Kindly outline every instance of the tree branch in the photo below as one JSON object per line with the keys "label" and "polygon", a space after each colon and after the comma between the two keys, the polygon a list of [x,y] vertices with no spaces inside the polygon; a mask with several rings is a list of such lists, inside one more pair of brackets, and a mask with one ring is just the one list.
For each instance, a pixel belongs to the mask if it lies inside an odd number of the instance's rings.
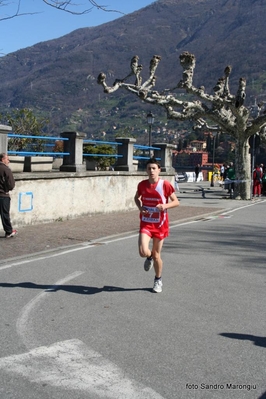
{"label": "tree branch", "polygon": [[[65,12],[75,15],[81,15],[86,14],[90,12],[95,8],[96,8],[105,12],[113,12],[118,13],[122,15],[126,15],[118,10],[108,9],[107,6],[98,4],[95,0],[86,0],[90,4],[90,8],[85,8],[79,12],[74,9],[80,5],[75,3],[74,4],[73,0],[58,1],[59,0],[42,0],[46,5]],[[12,15],[8,15],[0,17],[0,21],[8,20],[17,17],[27,15],[31,15],[38,14],[38,12],[34,12],[20,13],[21,0],[17,0],[17,9]],[[9,1],[4,0],[0,0],[0,7],[8,6],[10,4],[14,4]]]}
{"label": "tree branch", "polygon": [[[205,120],[210,120],[222,130],[234,137],[239,139],[239,131],[243,138],[247,138],[251,135],[261,130],[266,124],[266,114],[251,121],[249,120],[250,113],[247,107],[243,106],[246,96],[246,80],[240,77],[238,89],[236,96],[230,94],[229,83],[229,78],[232,70],[231,66],[227,66],[224,70],[224,76],[219,78],[213,89],[214,95],[206,94],[204,86],[197,88],[193,85],[193,78],[196,62],[195,55],[185,52],[180,55],[180,63],[183,69],[183,75],[176,88],[184,89],[188,94],[192,94],[200,99],[196,101],[185,101],[178,99],[174,94],[165,94],[171,90],[165,89],[162,94],[154,90],[156,79],[155,73],[162,57],[155,54],[150,62],[149,71],[149,78],[142,84],[142,79],[140,75],[142,71],[142,65],[139,65],[139,56],[134,56],[131,61],[131,72],[123,79],[116,79],[112,87],[109,87],[106,82],[106,76],[102,72],[98,77],[98,83],[102,85],[106,93],[111,93],[122,88],[137,96],[143,101],[147,103],[164,107],[167,113],[167,118],[183,121],[188,120],[204,121],[206,128],[212,129]],[[125,83],[131,76],[135,76],[135,84]]]}
{"label": "tree branch", "polygon": [[[103,86],[105,93],[112,93],[122,87],[128,90],[133,91],[141,98],[145,99],[151,89],[151,88],[155,86],[156,79],[155,74],[157,67],[161,59],[161,57],[155,54],[150,62],[150,75],[148,80],[142,85],[142,79],[140,75],[142,70],[142,65],[138,63],[139,58],[136,54],[131,60],[130,67],[131,71],[125,78],[121,79],[116,79],[112,87],[108,86],[106,82],[106,76],[104,73],[100,73],[97,80],[97,83]],[[123,83],[127,80],[132,76],[135,76],[135,81],[134,85],[130,85]]]}
{"label": "tree branch", "polygon": [[256,133],[259,133],[265,126],[266,128],[266,114],[263,114],[255,119],[250,126],[247,127],[247,133],[248,137]]}

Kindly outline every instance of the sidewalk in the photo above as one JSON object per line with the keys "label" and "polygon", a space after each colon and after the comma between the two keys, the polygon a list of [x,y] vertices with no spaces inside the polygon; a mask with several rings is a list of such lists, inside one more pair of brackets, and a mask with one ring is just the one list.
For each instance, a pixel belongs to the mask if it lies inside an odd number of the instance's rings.
{"label": "sidewalk", "polygon": [[[94,241],[105,237],[133,232],[137,233],[139,225],[139,213],[137,209],[132,211],[107,214],[87,215],[74,219],[54,222],[45,224],[26,226],[18,229],[18,236],[8,239],[4,238],[4,232],[0,233],[0,264],[17,257],[31,255],[38,252],[48,251]],[[176,208],[169,210],[170,223],[177,223],[204,217],[211,214],[220,213],[224,210],[230,209],[241,206],[244,202],[228,199],[227,192],[218,186],[210,187],[210,182],[202,182],[198,183],[179,183],[180,191],[176,193],[180,201],[180,206]],[[202,187],[204,188],[205,198],[202,195]]]}

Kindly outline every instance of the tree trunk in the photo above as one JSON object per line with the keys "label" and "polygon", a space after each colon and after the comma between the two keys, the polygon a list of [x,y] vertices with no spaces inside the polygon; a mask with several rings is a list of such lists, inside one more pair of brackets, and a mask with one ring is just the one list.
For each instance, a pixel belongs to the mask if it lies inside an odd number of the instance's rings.
{"label": "tree trunk", "polygon": [[234,195],[235,199],[247,200],[251,199],[251,172],[250,174],[251,166],[251,159],[249,151],[249,144],[247,139],[241,138],[241,133],[240,133],[236,143],[235,154],[235,162],[236,182],[235,186]]}

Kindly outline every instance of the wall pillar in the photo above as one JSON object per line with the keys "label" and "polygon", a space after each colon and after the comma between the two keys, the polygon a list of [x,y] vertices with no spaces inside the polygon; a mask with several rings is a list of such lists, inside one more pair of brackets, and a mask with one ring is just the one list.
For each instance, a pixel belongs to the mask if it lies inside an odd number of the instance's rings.
{"label": "wall pillar", "polygon": [[8,139],[7,135],[12,131],[12,127],[11,126],[3,125],[0,124],[0,153],[7,153],[8,147]]}
{"label": "wall pillar", "polygon": [[152,145],[154,146],[152,147],[157,147],[161,149],[159,150],[154,150],[154,157],[156,158],[160,158],[161,167],[161,171],[164,172],[171,173],[175,173],[175,170],[172,165],[172,153],[176,146],[170,144],[162,143],[157,143]]}
{"label": "wall pillar", "polygon": [[118,157],[117,160],[115,168],[114,166],[115,171],[128,171],[130,172],[135,171],[136,168],[133,162],[134,144],[136,143],[136,139],[132,138],[122,138],[117,137],[116,140],[118,143],[122,143],[122,145],[118,145],[117,148],[117,155],[122,155],[122,157]]}
{"label": "wall pillar", "polygon": [[60,171],[69,172],[82,172],[86,171],[86,166],[83,162],[83,142],[86,135],[85,133],[71,132],[64,132],[59,135],[63,138],[69,138],[63,141],[64,145],[64,152],[69,153],[69,155],[63,155],[63,163],[60,167]]}

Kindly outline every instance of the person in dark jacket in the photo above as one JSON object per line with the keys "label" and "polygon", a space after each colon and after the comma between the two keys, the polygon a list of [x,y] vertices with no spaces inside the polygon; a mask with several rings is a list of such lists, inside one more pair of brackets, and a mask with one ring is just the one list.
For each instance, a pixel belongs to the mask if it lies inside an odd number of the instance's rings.
{"label": "person in dark jacket", "polygon": [[257,195],[259,198],[261,195],[261,190],[262,180],[263,174],[261,169],[259,165],[257,164],[253,172],[253,197],[255,197]]}
{"label": "person in dark jacket", "polygon": [[235,188],[235,184],[234,182],[236,178],[235,175],[235,170],[233,162],[230,162],[229,166],[227,170],[226,176],[229,180],[230,181],[228,185],[228,192],[231,193]]}
{"label": "person in dark jacket", "polygon": [[10,238],[15,236],[17,234],[17,230],[13,230],[10,218],[10,207],[11,199],[9,193],[9,191],[13,190],[15,186],[15,181],[12,172],[8,166],[9,162],[9,156],[5,153],[0,153],[0,214],[2,223],[6,238]]}
{"label": "person in dark jacket", "polygon": [[200,170],[200,164],[197,164],[195,168],[195,182],[197,182]]}

